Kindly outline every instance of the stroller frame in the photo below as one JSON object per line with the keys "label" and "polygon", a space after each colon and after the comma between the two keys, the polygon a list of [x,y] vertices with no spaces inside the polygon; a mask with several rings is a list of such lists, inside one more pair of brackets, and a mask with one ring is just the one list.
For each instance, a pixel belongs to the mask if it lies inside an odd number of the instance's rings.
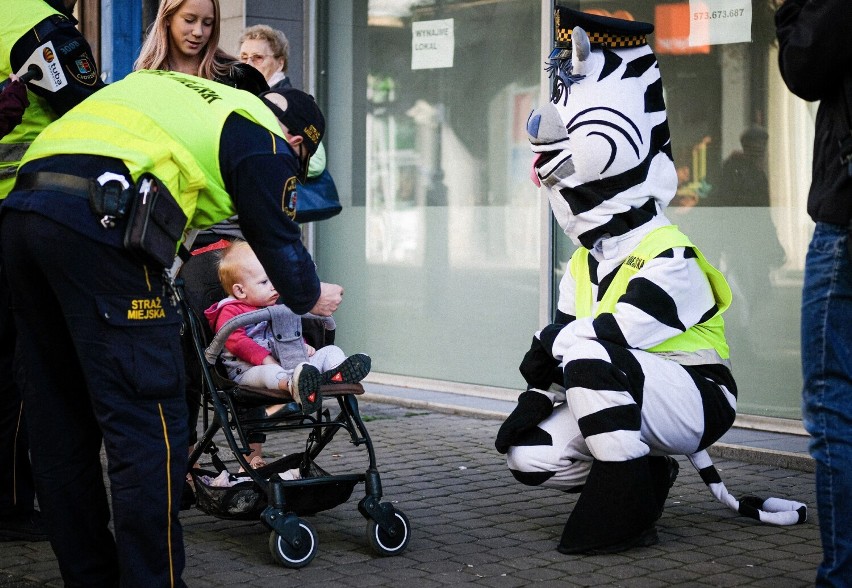
{"label": "stroller frame", "polygon": [[[373,443],[360,415],[356,395],[364,393],[361,384],[331,384],[322,386],[320,392],[324,399],[336,398],[339,411],[333,419],[325,406],[315,414],[302,414],[299,405],[278,391],[241,387],[216,372],[216,362],[228,335],[241,326],[271,319],[276,307],[270,307],[238,316],[226,323],[206,349],[207,332],[200,318],[187,301],[183,278],[177,277],[174,289],[196,357],[201,366],[204,431],[189,457],[188,471],[198,483],[193,472],[203,454],[208,453],[219,470],[224,469],[214,438],[221,432],[243,472],[265,496],[267,505],[258,517],[270,531],[269,548],[274,559],[287,568],[302,568],[316,556],[318,545],[316,533],[311,524],[298,516],[330,509],[348,500],[355,485],[364,483],[365,494],[358,504],[358,510],[367,521],[367,538],[370,546],[380,557],[397,555],[406,549],[411,535],[410,525],[406,516],[389,502],[382,502],[382,486]],[[263,468],[253,469],[245,457],[250,453],[248,431],[270,432],[301,429],[309,431],[304,453],[285,457]],[[368,466],[364,473],[330,475],[314,464],[314,460],[341,429],[346,431],[352,444],[366,447]],[[285,404],[280,416],[273,418],[246,418],[240,414],[241,402],[254,405]],[[284,480],[277,473],[282,464],[286,470],[298,465],[303,479]],[[210,513],[221,518],[238,518],[220,514]]]}

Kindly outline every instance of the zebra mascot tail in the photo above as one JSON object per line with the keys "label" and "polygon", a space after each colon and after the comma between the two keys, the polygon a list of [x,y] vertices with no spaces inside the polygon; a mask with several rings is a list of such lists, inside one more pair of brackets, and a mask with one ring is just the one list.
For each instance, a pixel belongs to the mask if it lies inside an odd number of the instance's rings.
{"label": "zebra mascot tail", "polygon": [[784,526],[802,523],[807,520],[807,506],[799,502],[772,497],[765,499],[754,496],[746,496],[738,500],[728,492],[706,449],[687,456],[687,457],[717,500],[739,514],[765,523]]}

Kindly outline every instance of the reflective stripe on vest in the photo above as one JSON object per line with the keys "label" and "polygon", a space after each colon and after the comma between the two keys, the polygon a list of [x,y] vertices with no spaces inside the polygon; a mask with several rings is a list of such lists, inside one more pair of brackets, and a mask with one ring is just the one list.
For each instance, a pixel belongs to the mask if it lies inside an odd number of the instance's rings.
{"label": "reflective stripe on vest", "polygon": [[[613,313],[618,300],[625,294],[629,280],[649,261],[668,249],[676,247],[691,247],[696,254],[699,266],[708,278],[717,306],[717,313],[705,322],[692,326],[686,331],[647,350],[651,352],[694,352],[707,349],[714,349],[722,359],[729,359],[729,349],[725,339],[722,313],[731,305],[732,293],[723,275],[707,261],[705,257],[675,225],[667,225],[654,230],[646,236],[622,264],[594,312],[595,318],[603,313]],[[592,316],[593,298],[588,261],[589,249],[579,248],[570,259],[570,270],[576,284],[575,305],[575,317],[582,318]]]}

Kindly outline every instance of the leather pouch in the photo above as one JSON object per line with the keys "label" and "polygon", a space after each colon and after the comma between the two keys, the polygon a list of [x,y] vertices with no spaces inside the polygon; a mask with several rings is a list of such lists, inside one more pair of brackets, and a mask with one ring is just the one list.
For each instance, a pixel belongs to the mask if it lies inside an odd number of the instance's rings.
{"label": "leather pouch", "polygon": [[144,173],[138,179],[135,187],[126,230],[124,237],[124,247],[164,267],[170,267],[176,256],[177,248],[188,219],[180,206],[163,183],[150,173]]}

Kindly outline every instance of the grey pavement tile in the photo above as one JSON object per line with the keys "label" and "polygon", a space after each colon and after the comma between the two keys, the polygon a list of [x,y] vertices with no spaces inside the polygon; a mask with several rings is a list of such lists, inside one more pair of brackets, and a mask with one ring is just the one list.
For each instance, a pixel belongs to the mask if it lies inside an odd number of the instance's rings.
{"label": "grey pavement tile", "polygon": [[32,581],[14,576],[0,570],[0,588],[37,588],[43,585],[42,583]]}
{"label": "grey pavement tile", "polygon": [[[412,538],[407,550],[396,557],[378,557],[366,541],[366,523],[356,507],[365,490],[359,483],[347,503],[307,518],[316,530],[320,547],[316,557],[304,570],[287,570],[274,561],[267,548],[269,532],[259,521],[221,521],[194,509],[181,514],[188,556],[185,577],[189,588],[247,586],[255,588],[299,586],[396,587],[488,586],[492,588],[526,586],[617,586],[626,587],[717,586],[766,586],[770,588],[811,585],[821,556],[812,473],[716,458],[715,462],[730,491],[737,497],[749,493],[798,499],[811,505],[810,522],[792,527],[773,527],[740,517],[716,501],[686,459],[678,458],[682,468],[658,525],[660,544],[609,556],[564,556],[554,550],[577,496],[519,485],[505,467],[505,458],[493,450],[493,437],[500,422],[362,401],[362,413],[372,417],[366,424],[375,445],[385,500],[393,502],[410,519]],[[23,587],[62,585],[49,544],[0,543],[0,567]],[[363,447],[355,447],[341,434],[317,461],[334,472],[361,472],[367,467]],[[298,439],[270,434],[263,451],[275,457],[304,445],[304,434]],[[223,458],[231,458],[224,445]]]}

